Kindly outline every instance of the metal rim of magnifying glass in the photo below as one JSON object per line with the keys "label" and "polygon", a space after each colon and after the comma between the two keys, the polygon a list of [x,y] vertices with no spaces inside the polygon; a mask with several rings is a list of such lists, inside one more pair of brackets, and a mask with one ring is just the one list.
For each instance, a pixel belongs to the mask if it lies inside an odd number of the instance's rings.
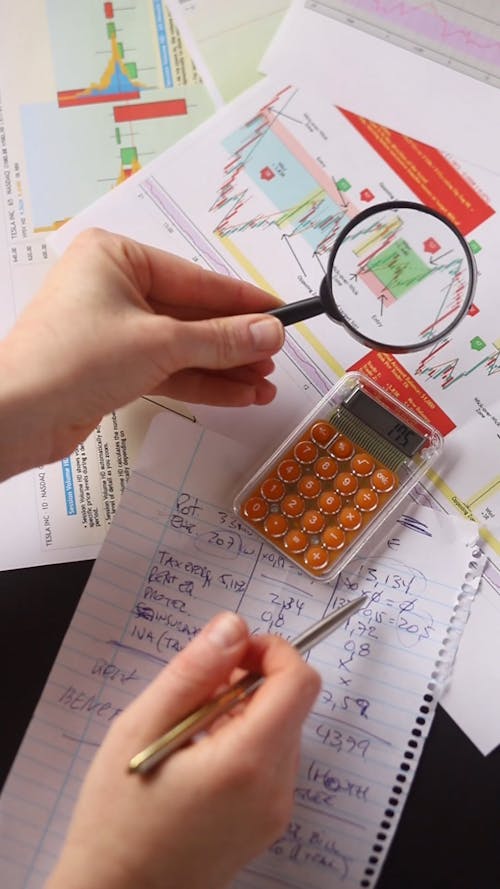
{"label": "metal rim of magnifying glass", "polygon": [[[325,277],[323,281],[327,289],[328,299],[334,308],[333,312],[328,310],[322,298],[325,313],[337,321],[341,322],[355,339],[367,347],[380,351],[387,351],[391,353],[409,353],[422,350],[446,337],[458,324],[470,308],[474,296],[477,279],[477,271],[473,255],[465,239],[457,227],[440,212],[421,203],[402,200],[395,200],[379,203],[362,211],[347,223],[340,233],[331,250]],[[469,274],[468,294],[460,311],[453,321],[442,331],[424,342],[398,346],[371,339],[358,331],[340,311],[336,302],[331,281],[333,268],[337,254],[345,239],[350,232],[367,218],[378,213],[399,209],[411,209],[423,212],[438,219],[450,229],[460,243],[467,261]]]}

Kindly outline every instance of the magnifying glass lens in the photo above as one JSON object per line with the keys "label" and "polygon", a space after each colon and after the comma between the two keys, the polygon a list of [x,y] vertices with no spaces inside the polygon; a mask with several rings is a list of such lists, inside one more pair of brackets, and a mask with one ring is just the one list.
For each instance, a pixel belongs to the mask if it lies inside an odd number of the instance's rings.
{"label": "magnifying glass lens", "polygon": [[387,350],[400,351],[421,348],[442,337],[454,326],[470,306],[474,289],[475,270],[469,248],[458,230],[443,217],[424,210],[419,205],[394,207],[357,216],[340,236],[332,255],[328,273],[328,288],[341,320],[357,336],[383,345]]}

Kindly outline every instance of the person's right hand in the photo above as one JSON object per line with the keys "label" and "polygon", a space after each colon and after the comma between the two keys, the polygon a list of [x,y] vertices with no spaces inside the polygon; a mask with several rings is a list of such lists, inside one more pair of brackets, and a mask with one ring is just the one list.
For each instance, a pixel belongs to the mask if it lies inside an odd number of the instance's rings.
{"label": "person's right hand", "polygon": [[[288,643],[275,636],[249,636],[245,623],[236,614],[224,613],[213,619],[129,708],[117,718],[91,767],[80,796],[58,866],[45,889],[201,889],[222,889],[252,857],[265,849],[283,830],[291,811],[303,723],[320,688],[319,676]],[[127,773],[129,759],[213,695],[238,667],[261,673],[266,679],[252,697],[229,717],[223,717],[210,733],[175,753],[145,776]]]}

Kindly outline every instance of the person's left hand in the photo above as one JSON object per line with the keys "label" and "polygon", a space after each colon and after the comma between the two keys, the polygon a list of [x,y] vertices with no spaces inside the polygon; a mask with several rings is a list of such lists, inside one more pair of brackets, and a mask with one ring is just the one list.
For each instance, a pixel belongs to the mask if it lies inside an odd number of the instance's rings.
{"label": "person's left hand", "polygon": [[[146,393],[156,393],[187,402],[234,406],[269,403],[275,395],[275,387],[267,378],[274,368],[271,356],[283,345],[284,333],[280,321],[264,313],[278,304],[275,298],[248,283],[207,271],[173,255],[101,230],[90,230],[78,236],[47,277],[44,284],[0,348],[0,416],[3,398],[12,415],[12,405],[21,402],[24,410],[23,442],[33,437],[32,449],[22,462],[34,465],[51,462],[70,453],[95,427],[102,416]],[[25,427],[31,417],[34,435]],[[15,451],[15,440],[9,447]]]}

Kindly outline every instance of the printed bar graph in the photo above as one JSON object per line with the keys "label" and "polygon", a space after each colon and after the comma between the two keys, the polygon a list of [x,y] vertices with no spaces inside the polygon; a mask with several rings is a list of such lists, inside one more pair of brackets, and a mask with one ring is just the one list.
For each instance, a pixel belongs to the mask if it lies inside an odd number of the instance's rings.
{"label": "printed bar graph", "polygon": [[114,8],[112,3],[105,2],[103,8],[110,54],[105,70],[98,81],[91,83],[89,87],[70,90],[58,91],[57,96],[59,108],[65,108],[83,105],[98,104],[103,102],[128,101],[140,98],[141,88],[145,85],[138,81],[138,70],[137,63],[133,61],[125,61],[123,43],[118,41],[116,24],[114,20]]}
{"label": "printed bar graph", "polygon": [[187,115],[187,104],[185,99],[176,99],[145,103],[140,103],[114,107],[114,119],[116,123],[130,122],[133,121]]}

